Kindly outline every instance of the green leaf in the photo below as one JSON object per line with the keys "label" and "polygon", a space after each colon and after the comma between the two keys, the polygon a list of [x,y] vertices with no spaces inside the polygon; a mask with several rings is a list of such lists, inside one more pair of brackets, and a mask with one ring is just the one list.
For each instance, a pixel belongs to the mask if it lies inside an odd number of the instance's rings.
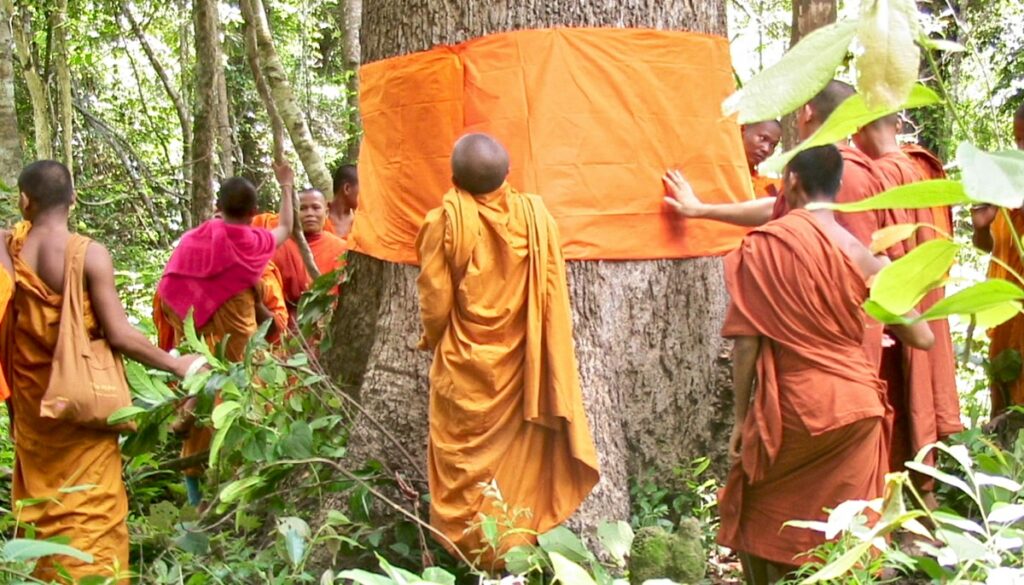
{"label": "green leaf", "polygon": [[624,563],[625,559],[629,552],[635,535],[629,524],[623,521],[605,522],[598,526],[597,535],[599,540],[612,557],[620,564]]}
{"label": "green leaf", "polygon": [[884,209],[921,209],[970,203],[971,202],[961,182],[947,179],[937,179],[915,182],[890,189],[872,197],[855,202],[842,204],[814,203],[807,206],[808,209],[825,208],[848,213]]}
{"label": "green leaf", "polygon": [[967,315],[976,314],[1001,307],[1010,307],[1011,315],[1019,311],[1020,305],[1019,301],[1024,299],[1024,290],[1009,281],[998,279],[990,279],[971,286],[942,299],[922,315],[922,319],[927,320],[941,319],[953,315]]}
{"label": "green leaf", "polygon": [[869,298],[864,302],[863,307],[865,311],[870,317],[883,324],[890,325],[907,325],[912,323],[913,321],[902,316],[893,313],[887,310],[876,302]]}
{"label": "green leaf", "polygon": [[215,407],[211,416],[214,427],[220,429],[228,422],[229,417],[232,420],[240,415],[241,406],[238,402],[232,401],[225,401]]}
{"label": "green leaf", "polygon": [[219,499],[225,503],[230,503],[239,500],[247,493],[262,483],[262,478],[258,476],[251,476],[228,483],[222,490],[219,495]]}
{"label": "green leaf", "polygon": [[923,34],[918,37],[918,43],[923,47],[930,50],[948,52],[963,52],[967,49],[962,45],[956,42],[945,39],[935,39]]}
{"label": "green leaf", "polygon": [[972,500],[976,501],[975,495],[966,482],[959,478],[928,465],[914,461],[909,461],[904,464],[907,468],[935,479],[960,490],[970,497]]}
{"label": "green leaf", "polygon": [[943,239],[935,239],[920,245],[898,260],[884,267],[876,276],[871,288],[870,299],[892,314],[902,315],[913,309],[927,292],[943,284],[960,248],[956,243]]}
{"label": "green leaf", "polygon": [[577,535],[563,526],[559,526],[551,530],[538,536],[538,545],[549,554],[554,553],[560,554],[576,562],[581,563],[589,561],[593,556],[582,543]]}
{"label": "green leaf", "polygon": [[283,455],[290,458],[297,459],[303,459],[312,457],[313,453],[313,442],[312,431],[307,423],[303,421],[297,421],[291,424],[288,434],[280,441],[280,448]]}
{"label": "green leaf", "polygon": [[135,395],[151,403],[156,403],[173,398],[173,394],[163,383],[157,384],[142,365],[132,360],[124,360],[126,378]]}
{"label": "green leaf", "polygon": [[310,529],[307,523],[299,517],[284,517],[277,520],[277,531],[284,537],[285,547],[289,560],[294,567],[299,565],[304,557],[306,546],[306,542],[310,534]]}
{"label": "green leaf", "polygon": [[996,502],[988,516],[989,522],[1009,525],[1017,522],[1024,518],[1024,504],[1012,504],[1001,502]]}
{"label": "green leaf", "polygon": [[209,543],[210,539],[209,535],[201,531],[187,530],[174,540],[174,544],[181,549],[187,552],[198,555],[205,554],[209,549]]}
{"label": "green leaf", "polygon": [[337,578],[343,581],[349,580],[359,585],[396,585],[396,580],[361,569],[350,569],[338,573]]}
{"label": "green leaf", "polygon": [[1016,150],[1005,150],[993,152],[985,152],[964,141],[957,148],[957,160],[962,170],[962,179],[967,193],[972,200],[1014,209],[1024,206],[1024,152]]}
{"label": "green leaf", "polygon": [[838,67],[843,63],[857,28],[857,21],[841,21],[818,29],[808,35],[784,55],[780,61],[759,73],[723,102],[723,113],[728,116],[738,112],[738,123],[743,124],[778,118],[804,105],[832,80]]}
{"label": "green leaf", "polygon": [[859,543],[812,575],[801,582],[801,585],[805,585],[839,579],[848,573],[870,550],[872,545],[871,541],[868,541]]}
{"label": "green leaf", "polygon": [[211,441],[208,463],[211,468],[216,467],[219,460],[219,455],[223,447],[223,444],[227,437],[238,416],[231,416],[224,421],[221,427],[217,428]]}
{"label": "green leaf", "polygon": [[19,561],[30,561],[44,557],[54,555],[69,556],[85,563],[92,563],[94,559],[92,555],[67,545],[49,541],[17,538],[6,542],[2,548],[4,561],[14,562]]}
{"label": "green leaf", "polygon": [[1012,348],[1007,348],[1001,352],[991,360],[989,368],[990,374],[994,380],[1004,383],[1009,383],[1015,381],[1020,378],[1022,370],[1024,367],[1024,359],[1019,351]]}
{"label": "green leaf", "polygon": [[499,544],[499,537],[500,537],[496,518],[492,516],[486,516],[482,519],[480,527],[486,543],[493,548],[497,548]]}
{"label": "green leaf", "polygon": [[423,580],[427,581],[433,584],[442,585],[456,585],[456,577],[449,572],[439,567],[429,567],[422,573]]}
{"label": "green leaf", "polygon": [[865,96],[866,102],[872,108],[897,106],[905,101],[917,79],[920,62],[920,51],[915,41],[919,37],[918,14],[915,0],[867,0],[862,4],[856,39],[861,51],[854,64],[858,74],[858,91]]}
{"label": "green leaf", "polygon": [[554,571],[555,577],[555,581],[564,585],[597,585],[593,578],[578,564],[558,553],[548,551]]}
{"label": "green leaf", "polygon": [[200,339],[197,333],[194,320],[193,309],[190,308],[188,313],[184,322],[184,331],[187,344],[187,348],[190,352],[198,354],[206,358],[208,363],[214,363],[215,359],[206,342]]}
{"label": "green leaf", "polygon": [[780,155],[773,156],[759,167],[762,172],[773,174],[781,173],[790,160],[797,154],[809,148],[835,143],[844,140],[864,126],[879,118],[903,110],[933,105],[941,102],[941,98],[934,92],[923,85],[915,84],[912,88],[909,96],[905,102],[895,107],[887,107],[869,108],[862,95],[857,94],[849,98],[839,105],[817,131],[794,148]]}
{"label": "green leaf", "polygon": [[914,235],[921,227],[925,227],[927,224],[899,224],[890,226],[875,231],[872,235],[869,250],[874,254],[882,254],[888,249],[894,245],[907,239]]}
{"label": "green leaf", "polygon": [[135,418],[139,415],[147,412],[147,409],[136,406],[126,406],[117,410],[108,417],[107,424],[112,426],[125,423]]}

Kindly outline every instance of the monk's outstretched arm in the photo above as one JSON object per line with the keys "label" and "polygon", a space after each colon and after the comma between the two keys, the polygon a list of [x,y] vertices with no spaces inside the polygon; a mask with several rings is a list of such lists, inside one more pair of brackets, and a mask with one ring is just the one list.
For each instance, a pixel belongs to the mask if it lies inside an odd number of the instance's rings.
{"label": "monk's outstretched arm", "polygon": [[775,204],[776,198],[770,197],[734,203],[724,203],[714,204],[706,203],[697,198],[689,184],[677,170],[668,172],[663,178],[667,194],[665,201],[680,217],[709,219],[741,226],[755,227],[765,224],[771,219]]}
{"label": "monk's outstretched arm", "polygon": [[743,422],[746,418],[750,403],[755,378],[757,358],[760,352],[761,336],[740,336],[734,338],[733,361],[734,420],[732,435],[730,439],[730,454],[732,458],[738,459],[740,455]]}
{"label": "monk's outstretched arm", "polygon": [[273,169],[277,180],[282,189],[281,202],[278,218],[278,225],[272,230],[277,246],[280,247],[290,237],[294,224],[294,172],[286,162],[279,163],[274,162]]}
{"label": "monk's outstretched arm", "polygon": [[199,357],[194,355],[175,357],[153,345],[144,335],[129,323],[115,286],[113,263],[109,253],[105,248],[97,243],[91,243],[87,249],[85,264],[86,285],[93,309],[107,340],[113,349],[145,365],[172,373],[184,378],[190,366]]}
{"label": "monk's outstretched arm", "polygon": [[447,328],[454,301],[452,275],[446,251],[450,246],[451,239],[444,210],[438,209],[429,213],[417,239],[417,247],[420,271],[417,283],[419,294],[421,320],[424,332],[418,347],[425,350],[434,350]]}

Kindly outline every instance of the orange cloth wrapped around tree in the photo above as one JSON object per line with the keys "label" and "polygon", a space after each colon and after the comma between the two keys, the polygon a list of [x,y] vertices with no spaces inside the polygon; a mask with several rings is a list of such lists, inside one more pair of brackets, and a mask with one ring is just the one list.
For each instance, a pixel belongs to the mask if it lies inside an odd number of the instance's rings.
{"label": "orange cloth wrapped around tree", "polygon": [[415,264],[415,239],[426,213],[441,204],[440,196],[451,186],[447,157],[456,138],[466,132],[486,132],[504,143],[514,161],[508,180],[526,191],[540,193],[560,229],[566,259],[641,259],[680,258],[722,254],[734,248],[747,229],[708,220],[692,220],[683,228],[664,211],[662,177],[666,168],[683,168],[695,189],[709,202],[734,202],[754,198],[738,125],[721,113],[721,102],[735,90],[727,38],[687,32],[640,29],[558,28],[507,32],[367,64],[360,68],[360,108],[364,131],[359,160],[360,192],[359,216],[348,239],[354,251],[391,262]]}
{"label": "orange cloth wrapped around tree", "polygon": [[[1013,238],[1015,232],[1019,237],[1024,235],[1024,212],[1018,209],[1008,210],[1013,226],[1008,223],[1002,210],[996,216],[990,228],[993,242],[992,257],[1003,262],[1019,274],[1024,275],[1024,264]],[[1024,356],[1024,315],[1017,314],[1011,319],[990,330],[990,360],[998,360],[1005,351],[1016,351]],[[1024,404],[1024,375],[1020,375],[1012,382],[1003,382],[993,377],[991,391],[993,413],[1000,413],[1008,406],[1016,404]],[[999,278],[1007,280],[1019,286],[1024,286],[1021,282],[1001,265],[994,261],[990,263],[988,278]]]}
{"label": "orange cloth wrapped around tree", "polygon": [[718,540],[722,545],[783,565],[800,565],[803,553],[825,541],[821,532],[782,526],[789,520],[824,520],[828,514],[822,510],[848,500],[880,497],[887,463],[884,438],[884,390],[875,366],[862,349],[866,316],[861,307],[868,293],[861,271],[831,239],[811,213],[798,209],[753,231],[725,261],[726,281],[731,300],[722,333],[724,337],[760,336],[762,340],[756,367],[757,389],[743,425],[741,460],[734,464],[719,498],[721,525]]}
{"label": "orange cloth wrapped around tree", "polygon": [[[493,193],[475,197],[454,189],[444,196],[444,206],[428,213],[417,242],[421,272],[418,281],[424,335],[420,347],[432,350],[428,462],[431,499],[431,523],[470,557],[483,546],[480,530],[467,530],[481,515],[500,515],[492,500],[485,496],[484,484],[494,484],[512,510],[528,509],[531,515],[516,517],[516,525],[543,533],[570,517],[599,479],[597,457],[583,405],[574,350],[567,284],[557,227],[538,196],[520,194],[506,184]],[[525,534],[503,540],[500,550],[534,539]],[[493,555],[484,554],[484,563],[494,561]]]}
{"label": "orange cloth wrapped around tree", "polygon": [[[910,348],[897,341],[883,352],[882,378],[887,382],[889,402],[893,409],[894,420],[892,441],[890,447],[892,470],[902,470],[905,462],[912,459],[921,448],[942,438],[962,430],[959,402],[955,376],[955,356],[948,319],[929,321],[936,343],[927,351]],[[920,166],[903,151],[893,151],[876,158],[875,163],[886,190],[924,180]],[[922,228],[914,236],[895,246],[898,252],[889,252],[893,258],[902,256],[921,244],[939,236],[933,229]],[[934,209],[907,209],[898,211],[903,217],[901,222],[933,225],[938,215]],[[945,296],[943,288],[930,291],[917,307],[922,314]]]}
{"label": "orange cloth wrapped around tree", "polygon": [[[42,558],[32,576],[42,581],[62,581],[53,562],[61,564],[74,579],[95,575],[112,576],[115,563],[121,571],[129,570],[129,538],[127,524],[128,502],[121,474],[122,460],[116,433],[77,426],[64,421],[39,417],[40,403],[49,383],[62,308],[62,295],[50,289],[18,255],[31,225],[22,221],[9,238],[8,245],[14,263],[16,288],[8,315],[4,319],[3,365],[9,387],[13,390],[10,405],[14,411],[15,464],[11,489],[12,500],[52,497],[54,501],[25,506],[19,514],[19,521],[35,526],[35,539],[69,538],[69,545],[94,556],[92,565],[64,556]],[[100,329],[87,294],[83,318],[91,339],[100,338]],[[0,300],[10,292],[8,278],[0,277]],[[81,490],[61,491],[77,486],[91,486]]]}

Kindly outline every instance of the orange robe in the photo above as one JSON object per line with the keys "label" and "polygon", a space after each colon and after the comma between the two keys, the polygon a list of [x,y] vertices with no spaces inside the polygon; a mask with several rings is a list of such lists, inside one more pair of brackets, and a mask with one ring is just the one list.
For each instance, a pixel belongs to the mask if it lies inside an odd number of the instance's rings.
{"label": "orange robe", "polygon": [[[1012,237],[1012,232],[1001,210],[990,227],[993,240],[992,256],[1004,262],[1019,274],[1024,275],[1024,263]],[[1011,319],[990,330],[990,359],[995,361],[1004,351],[1014,350],[1024,355],[1024,315],[1018,314]],[[993,416],[1000,413],[1008,406],[1016,404],[1024,404],[1024,372],[1015,380],[1006,384],[994,378],[991,383],[992,409]],[[1020,286],[1024,285],[1020,282],[1004,268],[996,262],[990,262],[988,274],[989,278],[1003,278]],[[1020,236],[1024,233],[1024,210],[1008,210],[1014,231]]]}
{"label": "orange robe", "polygon": [[787,520],[826,520],[828,509],[850,499],[870,499],[881,496],[886,465],[884,433],[884,390],[875,365],[862,349],[866,317],[861,307],[868,293],[863,275],[808,211],[798,209],[751,232],[738,249],[725,257],[726,282],[731,300],[722,334],[727,337],[760,336],[762,340],[756,367],[757,388],[743,427],[741,458],[733,466],[719,498],[721,522],[718,540],[724,546],[788,566],[801,564],[804,553],[825,540],[819,531],[782,526]]}
{"label": "orange robe", "polygon": [[778,197],[782,195],[782,179],[768,177],[761,175],[755,170],[751,175],[751,179],[753,187],[753,191],[756,198],[773,197]]}
{"label": "orange robe", "polygon": [[[955,355],[947,319],[928,322],[936,339],[932,350],[925,351],[906,347],[898,342],[884,351],[882,376],[888,385],[888,395],[895,419],[891,447],[891,469],[901,470],[907,460],[911,460],[922,447],[939,439],[962,430],[955,374]],[[883,186],[887,189],[924,180],[919,165],[903,152],[893,152],[876,159],[875,163],[883,179]],[[921,244],[938,236],[934,230],[922,229],[915,236],[896,246],[899,251],[889,256],[899,257]],[[938,214],[932,209],[901,209],[905,222],[933,224]],[[918,306],[919,311],[924,312],[944,297],[944,288],[930,291]]]}
{"label": "orange robe", "polygon": [[[920,174],[925,180],[943,179],[947,177],[942,161],[932,152],[917,144],[908,143],[901,146],[902,151],[910,157],[917,166]],[[948,206],[932,208],[934,224],[945,233],[953,234],[952,209]]]}
{"label": "orange robe", "polygon": [[[293,317],[300,297],[311,286],[312,280],[306,269],[297,244],[290,239],[276,251],[273,261],[279,269],[285,297]],[[346,266],[343,256],[348,249],[347,240],[335,235],[333,225],[328,217],[325,223],[324,230],[318,234],[305,236],[315,263],[322,276]],[[278,214],[265,213],[255,216],[252,226],[272,229],[278,225]],[[332,292],[336,295],[339,288],[335,287]]]}
{"label": "orange robe", "polygon": [[[530,509],[530,517],[518,517],[515,523],[542,534],[570,517],[599,479],[597,457],[583,405],[574,350],[565,268],[556,225],[539,197],[519,194],[506,184],[493,193],[478,197],[452,190],[445,197],[443,206],[428,213],[417,242],[421,273],[417,280],[424,333],[420,347],[434,352],[430,375],[430,400],[428,464],[431,499],[430,523],[467,554],[481,546],[481,534],[466,529],[482,514],[499,515],[481,484],[494,483],[512,510]],[[534,538],[522,535],[501,542],[502,550]]]}
{"label": "orange robe", "polygon": [[[55,501],[25,506],[19,520],[35,526],[35,539],[47,539],[58,536],[70,538],[70,545],[93,556],[93,564],[87,564],[65,556],[43,558],[37,565],[33,576],[43,581],[59,580],[54,562],[61,564],[75,580],[92,575],[112,576],[115,563],[123,572],[129,569],[128,503],[121,472],[121,456],[117,433],[87,428],[39,416],[40,402],[48,386],[62,309],[62,295],[50,289],[18,255],[30,228],[26,221],[17,225],[8,243],[14,261],[16,288],[4,326],[2,357],[8,384],[12,391],[10,406],[14,413],[15,462],[12,485],[12,500],[51,498]],[[91,339],[100,337],[100,329],[87,294],[84,303],[84,321]],[[61,493],[61,489],[88,485],[93,487]]]}

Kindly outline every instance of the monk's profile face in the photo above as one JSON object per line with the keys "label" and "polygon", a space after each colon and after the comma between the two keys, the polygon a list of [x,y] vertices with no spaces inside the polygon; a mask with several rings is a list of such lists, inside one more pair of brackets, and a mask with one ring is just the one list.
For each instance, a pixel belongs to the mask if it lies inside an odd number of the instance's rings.
{"label": "monk's profile face", "polygon": [[323,230],[326,219],[327,211],[327,205],[323,194],[315,190],[308,190],[301,193],[299,197],[299,217],[302,229],[305,234],[319,234]]}
{"label": "monk's profile face", "polygon": [[358,182],[344,182],[340,188],[334,192],[334,205],[341,204],[343,210],[357,210],[359,202],[359,186]]}
{"label": "monk's profile face", "polygon": [[742,136],[748,166],[752,172],[756,167],[773,154],[781,138],[781,127],[777,122],[771,121],[743,125]]}

